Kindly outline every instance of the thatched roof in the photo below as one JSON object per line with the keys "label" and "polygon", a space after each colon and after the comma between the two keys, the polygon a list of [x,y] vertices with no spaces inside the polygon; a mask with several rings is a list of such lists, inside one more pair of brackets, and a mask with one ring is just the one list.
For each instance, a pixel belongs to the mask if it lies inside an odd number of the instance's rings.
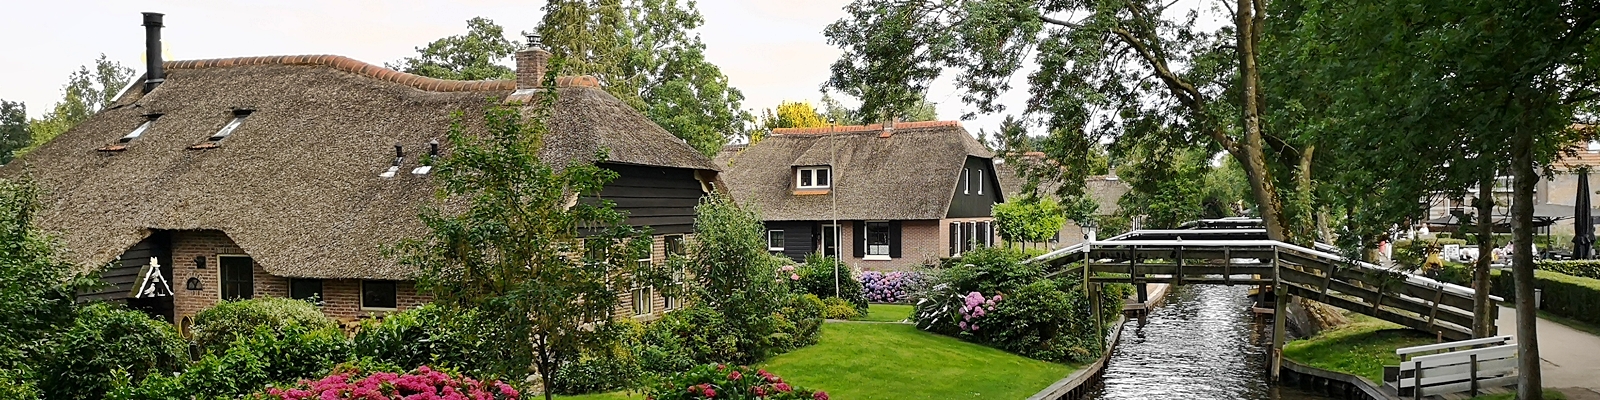
{"label": "thatched roof", "polygon": [[[28,175],[48,191],[38,223],[62,237],[70,260],[86,267],[104,264],[155,230],[221,230],[272,274],[289,277],[403,279],[414,274],[381,253],[382,247],[425,232],[416,216],[420,206],[435,201],[431,175],[411,175],[431,139],[444,139],[455,110],[473,116],[512,93],[514,81],[458,82],[419,77],[336,56],[292,56],[168,62],[166,82],[143,97],[136,89],[70,131],[1,169],[0,177]],[[715,171],[711,161],[586,79],[566,78],[558,91],[558,102],[542,158],[561,165],[608,148],[611,162]],[[236,131],[213,148],[192,150],[230,121],[236,108],[253,110]],[[394,144],[403,144],[407,154],[400,173],[391,179],[379,177],[394,161]],[[162,114],[140,138],[124,144],[117,141],[145,121],[149,114]],[[119,144],[126,148],[120,151],[96,151]]]}
{"label": "thatched roof", "polygon": [[[793,129],[781,129],[756,144],[739,149],[731,147],[716,157],[724,172],[723,177],[738,203],[757,206],[766,220],[887,219],[903,220],[938,219],[946,217],[967,157],[992,158],[991,154],[955,121],[899,123],[886,136],[880,125]],[[834,179],[831,195],[795,195],[793,189],[795,177],[794,167],[832,165]],[[835,197],[837,201],[837,214],[833,213]]]}
{"label": "thatched roof", "polygon": [[[1116,214],[1120,209],[1118,202],[1122,195],[1131,190],[1129,186],[1114,175],[1104,175],[1100,176],[1090,176],[1085,179],[1085,193],[1095,200],[1099,207],[1096,214],[1103,215],[1109,215]],[[1024,182],[1017,176],[1014,166],[1003,164],[997,164],[996,169],[1003,192],[1008,199],[1014,199],[1021,198],[1022,187]],[[1060,182],[1048,181],[1041,181],[1037,192],[1042,196],[1055,198],[1054,194],[1060,186]]]}

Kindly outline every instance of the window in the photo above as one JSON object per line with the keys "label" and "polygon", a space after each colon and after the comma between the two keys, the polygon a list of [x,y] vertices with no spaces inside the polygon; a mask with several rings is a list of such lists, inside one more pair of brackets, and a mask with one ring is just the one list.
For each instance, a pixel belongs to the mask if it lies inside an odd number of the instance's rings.
{"label": "window", "polygon": [[220,271],[222,284],[221,295],[223,300],[230,300],[249,299],[253,298],[253,260],[246,256],[219,256]]}
{"label": "window", "polygon": [[683,302],[682,297],[686,290],[684,283],[685,272],[683,270],[673,271],[672,278],[672,286],[677,291],[675,296],[670,296],[663,292],[664,302],[664,310],[668,311],[678,309],[683,307]]}
{"label": "window", "polygon": [[780,252],[784,250],[784,230],[769,230],[767,235],[768,249],[770,251],[776,251]]}
{"label": "window", "polygon": [[237,109],[233,111],[233,119],[217,132],[208,138],[211,141],[220,141],[230,136],[235,130],[241,126],[243,122],[254,110]]}
{"label": "window", "polygon": [[682,235],[670,235],[665,237],[665,250],[668,255],[686,255],[686,248],[685,237]]}
{"label": "window", "polygon": [[139,138],[146,132],[155,120],[161,116],[161,114],[152,114],[147,116],[147,120],[140,125],[131,132],[119,139],[119,143],[127,143]]}
{"label": "window", "polygon": [[984,171],[980,169],[977,175],[977,188],[976,193],[982,196],[984,187],[983,181],[984,175]]}
{"label": "window", "polygon": [[970,194],[971,174],[969,169],[963,168],[962,172],[963,182],[963,194]]}
{"label": "window", "polygon": [[829,167],[808,167],[797,169],[797,182],[796,187],[800,189],[813,189],[826,188],[830,187],[831,181],[831,171]]}
{"label": "window", "polygon": [[397,308],[397,293],[395,281],[381,281],[363,280],[362,285],[361,307],[364,309],[393,309]]}
{"label": "window", "polygon": [[290,279],[290,298],[301,300],[306,300],[318,305],[322,305],[325,298],[323,294],[323,281],[319,279]]}
{"label": "window", "polygon": [[[639,286],[637,281],[631,291],[632,295],[632,309],[634,315],[646,315],[653,312],[653,306],[652,302],[653,288],[648,286]],[[638,270],[649,270],[653,262],[651,258],[644,258],[636,261],[638,265]]]}
{"label": "window", "polygon": [[888,258],[890,255],[890,224],[887,222],[867,222],[865,227],[866,253],[867,258]]}

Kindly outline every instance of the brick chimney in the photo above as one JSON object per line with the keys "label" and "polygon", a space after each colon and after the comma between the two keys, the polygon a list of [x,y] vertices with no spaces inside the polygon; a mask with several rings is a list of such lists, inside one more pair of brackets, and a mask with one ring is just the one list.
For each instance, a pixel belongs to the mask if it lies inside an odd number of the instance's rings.
{"label": "brick chimney", "polygon": [[538,33],[525,33],[529,43],[526,48],[515,53],[516,65],[516,77],[517,89],[528,89],[541,87],[546,73],[547,63],[552,54],[541,47]]}

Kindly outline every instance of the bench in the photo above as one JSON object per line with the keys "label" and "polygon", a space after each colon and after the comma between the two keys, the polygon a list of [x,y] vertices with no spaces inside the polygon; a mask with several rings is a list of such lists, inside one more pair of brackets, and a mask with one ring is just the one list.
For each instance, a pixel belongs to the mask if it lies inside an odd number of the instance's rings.
{"label": "bench", "polygon": [[1400,365],[1385,367],[1385,384],[1391,386],[1401,395],[1420,399],[1427,396],[1469,391],[1475,396],[1480,389],[1505,386],[1517,383],[1517,345],[1510,342],[1510,336],[1494,337],[1397,349],[1396,353],[1401,359]]}

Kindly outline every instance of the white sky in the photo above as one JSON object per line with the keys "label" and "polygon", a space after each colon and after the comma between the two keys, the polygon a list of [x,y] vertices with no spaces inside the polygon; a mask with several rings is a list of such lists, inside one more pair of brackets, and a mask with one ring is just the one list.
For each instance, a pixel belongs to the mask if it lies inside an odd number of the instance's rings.
{"label": "white sky", "polygon": [[[0,50],[0,99],[26,102],[31,117],[39,117],[61,97],[60,86],[77,66],[89,64],[101,53],[142,73],[144,32],[140,12],[149,11],[166,13],[163,40],[171,59],[197,59],[264,55],[337,54],[380,65],[414,54],[414,48],[442,37],[465,33],[465,20],[482,15],[505,27],[509,37],[520,40],[519,31],[531,30],[540,20],[542,1],[472,0],[200,1],[196,0],[52,1],[10,2],[0,8],[0,37],[10,38]],[[809,100],[815,105],[830,65],[842,52],[827,44],[822,32],[826,25],[844,16],[845,0],[703,0],[698,3],[707,23],[698,30],[707,45],[707,55],[747,97],[744,107],[758,114],[760,109],[775,107],[781,100]],[[945,79],[937,83],[928,97],[937,103],[941,119],[956,119],[968,108],[960,102],[960,93]],[[1017,88],[1001,99],[1010,112],[1020,112],[1026,102],[1025,79],[1012,80]],[[963,124],[974,134],[981,128],[994,131],[1004,115],[982,115]]]}

